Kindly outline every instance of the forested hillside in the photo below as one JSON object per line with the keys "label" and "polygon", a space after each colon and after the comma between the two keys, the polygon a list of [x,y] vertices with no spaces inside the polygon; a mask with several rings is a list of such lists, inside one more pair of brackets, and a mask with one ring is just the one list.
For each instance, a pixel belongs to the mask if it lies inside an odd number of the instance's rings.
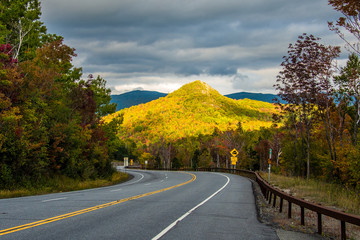
{"label": "forested hillside", "polygon": [[104,126],[100,121],[101,117],[114,111],[116,106],[110,103],[110,89],[105,88],[106,81],[99,76],[95,77],[90,74],[87,79],[81,79],[82,72],[81,68],[74,68],[71,62],[76,55],[74,49],[64,44],[61,36],[47,33],[46,27],[39,21],[41,13],[39,1],[27,0],[29,1],[1,1],[0,14],[0,162],[0,189],[11,189],[19,187],[29,187],[41,184],[52,178],[60,176],[83,179],[106,177],[112,174],[111,161],[111,141],[107,141],[113,135],[108,126]]}
{"label": "forested hillside", "polygon": [[[215,90],[205,83],[198,80],[194,82],[187,84],[167,96],[148,103],[135,106],[119,111],[114,114],[105,117],[105,122],[112,120],[117,120],[122,123],[119,128],[118,135],[120,139],[127,143],[127,148],[134,147],[133,154],[142,159],[148,158],[151,163],[169,167],[171,162],[171,158],[176,158],[176,164],[189,167],[195,163],[189,162],[195,152],[200,146],[202,142],[204,143],[217,134],[219,142],[216,147],[223,148],[223,152],[230,151],[233,145],[244,144],[240,142],[236,143],[235,136],[237,131],[244,131],[258,130],[261,128],[269,128],[272,124],[272,115],[278,112],[273,104],[246,99],[242,100],[234,100],[223,96]],[[208,162],[206,165],[212,162],[210,155],[202,157]],[[208,149],[206,154],[203,150],[199,155],[210,154],[211,149]],[[226,161],[226,156],[222,155],[222,161],[225,167]],[[166,158],[164,151],[170,154]],[[154,163],[156,158],[158,158],[158,162]],[[166,162],[160,162],[161,159]],[[224,136],[225,133],[230,135]]]}
{"label": "forested hillside", "polygon": [[231,129],[235,129],[240,121],[244,130],[249,130],[260,129],[260,127],[270,127],[272,123],[272,113],[276,112],[275,107],[273,104],[245,99],[237,101],[223,96],[204,82],[196,81],[185,85],[167,96],[154,101],[136,106],[118,112],[111,116],[105,118],[110,119],[115,116],[119,115],[123,117],[122,132],[122,137],[144,142],[149,141],[157,141],[161,136],[172,141],[180,138],[211,134],[215,128],[221,131]]}
{"label": "forested hillside", "polygon": [[[131,107],[137,105],[146,103],[157,99],[161,97],[165,97],[167,94],[154,91],[134,90],[135,91],[127,92],[122,94],[116,95],[111,95],[111,103],[116,103],[117,105],[116,111],[118,111],[122,109]],[[271,94],[254,93],[246,92],[235,93],[226,95],[223,95],[229,98],[238,100],[243,99],[247,99],[260,101],[264,102],[273,103],[274,99],[278,99],[280,102],[285,103],[285,101],[282,101],[277,95]]]}

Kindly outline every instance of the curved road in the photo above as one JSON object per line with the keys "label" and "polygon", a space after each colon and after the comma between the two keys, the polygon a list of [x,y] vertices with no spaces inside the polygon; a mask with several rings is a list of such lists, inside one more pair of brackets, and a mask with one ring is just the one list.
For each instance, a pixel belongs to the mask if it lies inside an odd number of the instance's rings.
{"label": "curved road", "polygon": [[275,230],[260,223],[257,219],[253,193],[251,183],[248,179],[236,175],[205,172],[188,172],[140,171],[127,171],[135,177],[128,182],[108,187],[79,191],[0,200],[0,239],[172,239],[264,239],[269,240],[278,238]]}

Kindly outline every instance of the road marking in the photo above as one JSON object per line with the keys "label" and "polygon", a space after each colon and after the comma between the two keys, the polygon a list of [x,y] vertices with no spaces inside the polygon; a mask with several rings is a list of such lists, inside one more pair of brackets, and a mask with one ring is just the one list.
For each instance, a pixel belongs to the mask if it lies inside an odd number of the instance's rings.
{"label": "road marking", "polygon": [[40,202],[46,202],[55,201],[67,199],[67,197],[62,197],[64,198],[59,198],[51,199],[43,200]]}
{"label": "road marking", "polygon": [[227,178],[227,182],[218,190],[206,199],[187,212],[179,218],[172,223],[157,235],[156,236],[151,239],[153,240],[158,240],[174,227],[178,223],[188,216],[189,215],[195,210],[204,204],[212,198],[227,186],[230,181],[229,177],[220,173],[215,173],[221,175]]}
{"label": "road marking", "polygon": [[133,182],[126,184],[121,184],[121,186],[125,186],[130,185],[136,183],[140,181],[144,178],[144,175],[140,173],[132,171],[134,173],[141,175],[141,178],[134,182]]}
{"label": "road marking", "polygon": [[185,185],[196,180],[196,176],[194,174],[184,172],[187,174],[191,175],[192,177],[191,179],[185,182],[166,188],[165,188],[155,191],[134,196],[103,204],[92,207],[61,215],[49,218],[34,222],[22,225],[16,226],[11,228],[0,230],[0,236],[31,228],[42,225],[61,220],[72,217],[89,212],[97,210],[122,203],[128,201],[137,199],[141,198],[166,191],[172,189]]}
{"label": "road marking", "polygon": [[113,190],[110,190],[110,192],[122,191],[121,190],[123,189],[117,189]]}
{"label": "road marking", "polygon": [[[91,188],[93,189],[77,190],[79,191],[69,192],[59,193],[59,195],[71,196],[80,195],[85,192],[94,191],[98,190],[99,188]],[[141,178],[133,182],[126,183],[122,184],[124,183],[117,184],[123,186],[131,185],[140,181],[144,178],[144,176],[143,174],[131,171],[133,173],[135,173],[141,175]],[[106,190],[105,189],[117,187],[117,185],[113,185],[113,186],[102,187],[100,188]]]}
{"label": "road marking", "polygon": [[[121,184],[121,187],[129,185],[136,183],[140,181],[144,178],[144,175],[140,173],[134,172],[132,172],[140,175],[141,175],[141,178],[133,182],[125,184]],[[117,189],[113,190],[110,190],[110,192],[114,192],[122,190],[123,189]]]}

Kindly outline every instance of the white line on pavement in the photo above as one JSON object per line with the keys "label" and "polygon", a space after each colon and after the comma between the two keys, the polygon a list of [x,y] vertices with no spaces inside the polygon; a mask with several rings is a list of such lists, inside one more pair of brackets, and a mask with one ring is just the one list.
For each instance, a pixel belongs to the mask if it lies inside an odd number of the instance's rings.
{"label": "white line on pavement", "polygon": [[125,184],[121,184],[121,186],[125,186],[130,185],[136,183],[140,181],[144,178],[144,175],[140,173],[136,172],[131,171],[133,172],[132,173],[140,174],[141,176],[141,178],[136,181],[129,183]]}
{"label": "white line on pavement", "polygon": [[46,202],[55,201],[67,199],[67,197],[62,197],[64,198],[59,198],[51,199],[43,200],[40,202]]}
{"label": "white line on pavement", "polygon": [[226,176],[220,173],[216,173],[223,176],[227,178],[227,182],[218,190],[206,199],[187,212],[179,218],[172,223],[157,235],[156,236],[151,239],[153,240],[158,240],[174,227],[177,223],[181,221],[189,215],[195,210],[199,207],[204,204],[227,186],[230,181],[229,177]]}
{"label": "white line on pavement", "polygon": [[122,191],[121,190],[123,189],[117,189],[113,190],[110,190],[110,192]]}

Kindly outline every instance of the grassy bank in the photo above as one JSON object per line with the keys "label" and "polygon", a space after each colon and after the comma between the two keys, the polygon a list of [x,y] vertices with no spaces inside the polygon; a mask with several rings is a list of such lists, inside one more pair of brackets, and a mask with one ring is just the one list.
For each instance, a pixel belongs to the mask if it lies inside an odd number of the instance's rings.
{"label": "grassy bank", "polygon": [[[270,183],[274,186],[279,188],[297,197],[301,198],[327,206],[332,206],[349,213],[360,215],[360,198],[359,193],[351,189],[348,189],[343,186],[336,184],[323,182],[318,180],[312,179],[307,180],[299,177],[288,177],[271,173]],[[265,173],[261,173],[261,176],[266,180],[268,179],[268,175]]]}
{"label": "grassy bank", "polygon": [[26,188],[21,188],[14,190],[0,190],[0,198],[9,198],[25,196],[46,194],[49,193],[63,192],[79,190],[100,187],[112,185],[125,181],[129,178],[128,173],[119,172],[115,172],[112,177],[107,179],[85,180],[81,180],[69,178],[65,176],[57,176],[53,178],[48,180],[46,183],[41,186],[32,187]]}

